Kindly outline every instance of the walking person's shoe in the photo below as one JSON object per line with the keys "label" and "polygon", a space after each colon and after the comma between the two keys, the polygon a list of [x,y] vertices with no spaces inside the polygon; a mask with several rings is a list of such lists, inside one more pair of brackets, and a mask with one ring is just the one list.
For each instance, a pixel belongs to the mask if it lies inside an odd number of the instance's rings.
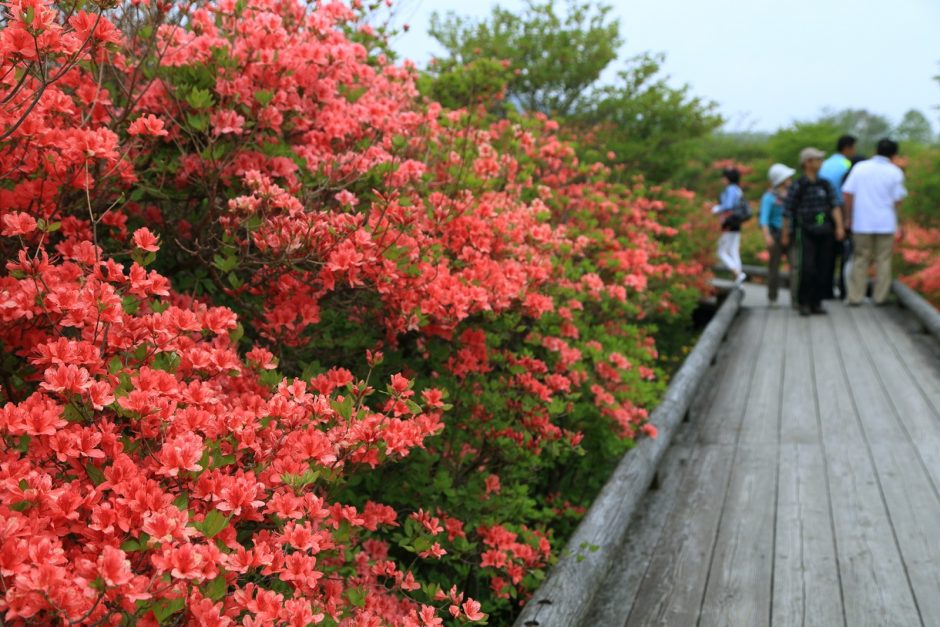
{"label": "walking person's shoe", "polygon": [[810,316],[812,312],[810,307],[807,305],[800,305],[799,309],[799,313],[801,317],[806,317]]}
{"label": "walking person's shoe", "polygon": [[811,314],[818,315],[823,315],[828,314],[827,310],[822,307],[823,306],[816,304],[818,305],[811,306],[810,310]]}
{"label": "walking person's shoe", "polygon": [[741,287],[747,278],[747,274],[743,272],[739,272],[735,279],[734,283],[736,287]]}

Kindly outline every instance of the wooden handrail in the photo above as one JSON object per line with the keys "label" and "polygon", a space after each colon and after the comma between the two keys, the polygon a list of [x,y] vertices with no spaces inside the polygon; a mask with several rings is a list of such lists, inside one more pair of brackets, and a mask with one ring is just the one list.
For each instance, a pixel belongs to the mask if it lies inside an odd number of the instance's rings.
{"label": "wooden handrail", "polygon": [[671,381],[663,400],[650,416],[650,422],[659,430],[656,439],[644,438],[623,457],[568,542],[558,562],[526,605],[515,623],[515,627],[568,627],[578,625],[583,621],[604,578],[610,568],[616,549],[625,539],[629,523],[637,506],[653,481],[657,467],[669,444],[673,435],[689,409],[697,389],[741,305],[744,293],[742,289],[733,289],[705,329],[695,346]]}
{"label": "wooden handrail", "polygon": [[899,303],[913,314],[929,333],[940,340],[940,312],[930,303],[915,291],[898,280],[892,281],[892,290],[898,299]]}

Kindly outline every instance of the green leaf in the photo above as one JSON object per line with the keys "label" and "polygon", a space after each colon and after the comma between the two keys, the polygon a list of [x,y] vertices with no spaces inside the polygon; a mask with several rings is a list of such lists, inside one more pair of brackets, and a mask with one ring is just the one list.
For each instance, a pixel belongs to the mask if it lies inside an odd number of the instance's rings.
{"label": "green leaf", "polygon": [[229,518],[216,510],[211,510],[206,516],[203,522],[200,524],[201,530],[207,538],[212,538],[226,528],[229,522]]}
{"label": "green leaf", "polygon": [[136,552],[141,550],[142,548],[140,544],[137,540],[133,539],[129,539],[121,543],[120,547],[122,551],[129,552]]}
{"label": "green leaf", "polygon": [[235,328],[229,332],[229,337],[232,342],[235,343],[239,342],[244,336],[245,332],[244,326],[239,322]]}
{"label": "green leaf", "polygon": [[224,575],[220,575],[204,586],[204,595],[212,600],[217,601],[221,599],[225,596],[228,589],[227,583]]}
{"label": "green leaf", "polygon": [[254,96],[255,100],[263,107],[268,105],[272,100],[275,94],[270,90],[259,90],[254,92]]}
{"label": "green leaf", "polygon": [[151,365],[154,369],[172,373],[176,372],[181,362],[181,358],[176,352],[170,351],[158,353],[154,358]]}
{"label": "green leaf", "polygon": [[154,602],[152,609],[156,618],[160,624],[164,623],[174,614],[184,609],[185,605],[185,597],[178,598],[169,600],[165,599]]}
{"label": "green leaf", "polygon": [[222,272],[228,272],[234,269],[238,264],[238,260],[236,256],[232,255],[224,256],[217,254],[213,256],[213,265]]}
{"label": "green leaf", "polygon": [[206,132],[209,126],[209,116],[202,114],[187,114],[187,123],[190,128],[198,132]]}
{"label": "green leaf", "polygon": [[89,462],[90,463],[85,464],[85,468],[86,472],[93,483],[96,487],[101,484],[105,481],[105,477],[101,469],[97,468],[93,463]]}
{"label": "green leaf", "polygon": [[351,604],[356,607],[364,607],[366,602],[366,592],[361,588],[350,588],[346,590],[346,595]]}
{"label": "green leaf", "polygon": [[211,93],[208,89],[202,89],[197,87],[192,89],[186,99],[188,104],[195,109],[205,109],[213,107],[214,100]]}

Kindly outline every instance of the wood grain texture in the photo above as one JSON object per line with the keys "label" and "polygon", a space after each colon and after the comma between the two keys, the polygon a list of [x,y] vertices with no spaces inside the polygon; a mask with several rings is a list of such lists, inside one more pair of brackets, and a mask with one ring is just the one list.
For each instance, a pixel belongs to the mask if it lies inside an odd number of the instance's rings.
{"label": "wood grain texture", "polygon": [[678,505],[669,519],[662,521],[664,531],[637,593],[626,624],[631,627],[646,626],[694,625],[700,613],[701,601],[708,577],[709,565],[734,454],[733,444],[705,444],[697,447],[690,461],[690,469],[685,483],[679,494]]}
{"label": "wood grain texture", "polygon": [[829,506],[829,498],[821,443],[781,443],[775,545],[772,624],[781,627],[809,625],[822,627],[844,625],[844,616]]}
{"label": "wood grain texture", "polygon": [[756,627],[769,624],[772,583],[772,568],[774,536],[777,443],[757,445],[741,443],[736,455],[713,554],[708,583],[698,624],[705,627],[716,625],[748,625]]}
{"label": "wood grain texture", "polygon": [[814,320],[810,327],[819,412],[825,452],[840,578],[847,626],[918,625],[922,623],[887,510],[880,483],[857,415],[858,409],[845,373],[842,353],[836,341],[837,327],[846,321]]}

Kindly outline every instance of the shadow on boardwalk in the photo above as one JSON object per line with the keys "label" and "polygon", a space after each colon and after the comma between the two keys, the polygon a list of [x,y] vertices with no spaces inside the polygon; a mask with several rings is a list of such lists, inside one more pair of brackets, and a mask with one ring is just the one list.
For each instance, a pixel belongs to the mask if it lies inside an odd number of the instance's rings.
{"label": "shadow on boardwalk", "polygon": [[915,331],[911,321],[894,307],[849,309],[837,303],[828,305],[830,315],[801,318],[788,307],[766,309],[763,288],[749,286],[745,304],[717,361],[700,388],[689,423],[680,428],[660,467],[659,489],[649,492],[630,528],[629,538],[599,594],[586,625],[720,625],[739,626],[780,625],[940,625],[940,348],[931,337]]}

